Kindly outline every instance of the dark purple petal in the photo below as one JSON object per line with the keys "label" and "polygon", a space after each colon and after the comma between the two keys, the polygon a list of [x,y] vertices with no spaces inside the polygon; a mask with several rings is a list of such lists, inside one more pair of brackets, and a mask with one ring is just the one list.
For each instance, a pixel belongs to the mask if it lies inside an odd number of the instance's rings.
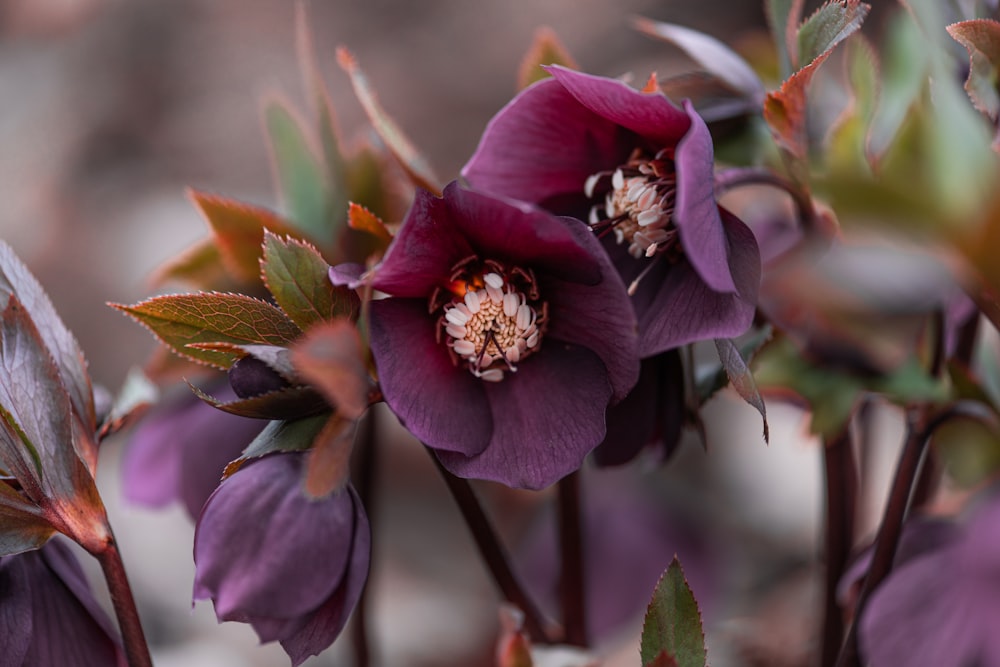
{"label": "dark purple petal", "polygon": [[436,454],[444,466],[458,476],[496,481],[517,488],[542,489],[578,468],[586,456],[605,436],[604,411],[612,393],[605,368],[598,356],[589,350],[546,339],[540,351],[519,365],[517,374],[508,374],[502,382],[484,384],[493,413],[492,436],[487,447],[479,455],[469,456],[437,449]]}
{"label": "dark purple petal", "polygon": [[217,616],[222,620],[250,616],[294,618],[314,610],[328,598],[344,574],[348,564],[354,520],[353,502],[350,493],[341,493],[319,500],[308,499],[302,488],[302,454],[279,454],[260,458],[246,465],[220,485],[206,504],[198,523],[194,543],[196,568],[195,599],[214,599]]}
{"label": "dark purple petal", "polygon": [[347,571],[334,593],[319,609],[312,613],[305,624],[294,634],[281,640],[282,646],[291,659],[293,667],[296,667],[309,657],[318,654],[330,646],[343,629],[366,584],[370,561],[371,539],[369,522],[359,499],[353,488],[347,487],[354,502],[355,514],[355,524],[350,558]]}
{"label": "dark purple petal", "polygon": [[32,636],[34,616],[31,612],[31,582],[39,571],[44,572],[44,566],[37,552],[27,552],[21,554],[0,557],[0,634],[4,658],[9,664],[19,666],[24,664],[24,657],[28,651]]}
{"label": "dark purple petal", "polygon": [[380,265],[376,268],[373,286],[377,289],[398,297],[428,297],[435,288],[446,284],[453,265],[474,253],[462,234],[458,233],[444,200],[422,190],[418,190],[413,203],[399,231],[390,245]]}
{"label": "dark purple petal", "polygon": [[385,401],[407,429],[420,440],[435,449],[450,450],[469,456],[477,454],[487,447],[493,427],[493,419],[482,382],[464,367],[453,364],[445,344],[436,340],[434,316],[428,314],[426,300],[393,298],[372,301],[370,317],[370,343]]}
{"label": "dark purple petal", "polygon": [[736,294],[718,293],[708,287],[689,263],[682,259],[668,270],[661,283],[655,284],[652,273],[648,278],[657,290],[648,306],[639,312],[640,356],[645,357],[695,341],[719,338],[733,338],[745,332],[752,322],[755,307]]}
{"label": "dark purple petal", "polygon": [[[204,503],[218,485],[225,465],[236,458],[261,430],[266,422],[226,414],[206,404],[188,391],[183,392],[150,415],[139,424],[125,450],[123,460],[124,490],[126,498],[133,502],[156,507],[180,498],[193,519],[197,517]],[[226,402],[236,396],[227,385],[221,384],[211,391]]]}
{"label": "dark purple petal", "polygon": [[566,280],[593,285],[601,280],[601,268],[599,246],[586,242],[581,230],[588,233],[587,228],[575,220],[559,218],[526,203],[502,199],[464,188],[453,182],[445,189],[444,196],[454,224],[480,258],[499,260],[533,270],[537,274],[550,274]]}
{"label": "dark purple petal", "polygon": [[674,219],[685,254],[707,284],[717,292],[737,292],[737,286],[731,273],[728,258],[729,249],[714,191],[715,186],[713,165],[714,157],[711,135],[704,122],[691,107],[690,102],[685,101],[684,108],[691,120],[690,129],[678,145],[675,158],[677,173],[677,192]]}
{"label": "dark purple petal", "polygon": [[335,266],[331,266],[328,272],[329,278],[332,284],[336,286],[345,286],[354,289],[360,285],[362,276],[366,270],[363,264],[355,263],[342,263]]}
{"label": "dark purple petal", "polygon": [[613,122],[603,118],[579,104],[565,88],[553,79],[545,79],[524,90],[503,108],[487,125],[475,154],[462,170],[462,176],[475,188],[496,194],[541,204],[552,198],[568,196],[583,198],[584,183],[591,174],[613,168],[625,160],[636,143],[622,141],[623,131]]}
{"label": "dark purple petal", "polygon": [[[547,67],[550,74],[575,97],[578,102],[599,116],[635,133],[647,141],[662,148],[676,144],[688,131],[690,120],[685,112],[679,109],[662,93],[644,93],[632,88],[622,81],[578,72],[558,66]],[[605,165],[603,169],[614,168],[617,164]]]}
{"label": "dark purple petal", "polygon": [[684,415],[683,371],[678,350],[674,349],[642,361],[639,382],[621,402],[608,408],[606,419],[607,433],[605,439],[594,452],[593,461],[600,466],[616,466],[629,462],[647,446],[658,441],[661,451],[660,460],[666,460],[680,441]]}

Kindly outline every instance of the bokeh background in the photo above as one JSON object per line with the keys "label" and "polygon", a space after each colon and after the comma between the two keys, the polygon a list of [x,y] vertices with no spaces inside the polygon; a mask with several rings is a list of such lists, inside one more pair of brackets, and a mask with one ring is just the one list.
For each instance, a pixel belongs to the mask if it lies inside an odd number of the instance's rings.
{"label": "bokeh background", "polygon": [[[113,390],[154,348],[152,337],[104,303],[132,303],[152,294],[148,278],[157,266],[207,232],[184,192],[190,186],[273,208],[276,203],[260,120],[260,98],[277,90],[299,105],[304,101],[294,40],[294,3],[288,0],[0,0],[0,234],[36,273],[87,353],[94,381]],[[807,665],[819,602],[816,574],[820,515],[819,452],[795,408],[771,405],[772,443],[765,447],[757,415],[726,392],[708,406],[709,453],[690,437],[668,470],[656,472],[639,465],[613,473],[588,473],[583,483],[599,489],[591,503],[595,512],[631,502],[634,491],[651,494],[628,512],[645,530],[634,545],[607,521],[593,534],[602,555],[594,605],[614,610],[620,596],[638,603],[615,613],[627,622],[603,637],[602,651],[611,664],[636,665],[641,609],[657,575],[677,551],[705,607],[712,665]],[[367,126],[333,55],[338,44],[352,49],[389,111],[447,181],[472,153],[485,123],[514,93],[517,68],[538,26],[551,26],[585,70],[606,75],[656,70],[662,76],[691,66],[677,51],[631,31],[626,18],[634,14],[686,25],[737,42],[759,37],[765,21],[759,0],[432,0],[315,0],[307,5],[319,57],[345,137],[364,135]],[[372,515],[375,537],[370,627],[376,664],[388,666],[488,665],[497,624],[496,597],[452,504],[424,453],[386,418],[384,429],[391,441],[380,462],[380,486]],[[126,437],[106,444],[100,483],[108,500],[158,666],[167,667],[284,665],[288,661],[276,646],[260,647],[249,627],[216,624],[210,603],[191,604],[191,523],[177,507],[161,513],[121,502],[118,461]],[[545,586],[551,497],[479,485],[479,489],[530,580]],[[350,665],[345,641],[308,665]],[[891,435],[899,426],[890,414],[875,421]]]}

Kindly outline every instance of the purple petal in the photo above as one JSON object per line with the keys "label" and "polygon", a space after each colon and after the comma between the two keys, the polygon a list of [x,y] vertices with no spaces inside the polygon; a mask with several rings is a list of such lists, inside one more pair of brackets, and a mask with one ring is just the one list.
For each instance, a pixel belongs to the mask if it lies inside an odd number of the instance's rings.
{"label": "purple petal", "polygon": [[625,160],[636,141],[621,142],[622,132],[614,122],[605,119],[584,107],[561,85],[553,79],[545,79],[524,90],[503,108],[487,125],[475,154],[462,170],[462,175],[473,187],[492,193],[541,204],[550,199],[567,195],[583,199],[584,182],[590,175],[603,170],[612,169]]}
{"label": "purple petal", "polygon": [[0,635],[2,642],[4,659],[13,665],[23,665],[34,631],[30,582],[38,570],[44,567],[37,552],[26,552],[21,554],[0,557],[0,601]]}
{"label": "purple petal", "polygon": [[364,265],[357,263],[342,263],[335,266],[331,266],[328,272],[329,278],[332,284],[336,286],[345,286],[354,289],[360,285],[362,276],[366,270]]}
{"label": "purple petal", "polygon": [[685,254],[708,285],[718,292],[737,292],[737,287],[731,274],[728,259],[729,246],[723,227],[714,191],[715,184],[713,167],[714,159],[712,140],[708,128],[686,100],[683,107],[691,119],[691,128],[678,145],[675,159],[677,171],[677,194],[674,218]]}
{"label": "purple petal", "polygon": [[352,487],[347,487],[353,499],[356,514],[353,540],[348,568],[340,584],[332,596],[313,614],[299,631],[281,641],[282,646],[291,659],[293,667],[297,667],[310,656],[317,655],[331,645],[343,629],[365,586],[369,569],[371,545],[370,525],[360,501]]}
{"label": "purple petal", "polygon": [[319,500],[308,499],[302,489],[302,454],[277,454],[263,457],[246,465],[220,485],[206,504],[196,528],[194,551],[196,566],[195,599],[213,598],[218,618],[226,620],[242,615],[283,618],[294,618],[314,610],[329,597],[347,568],[355,510],[350,494],[341,493]]}
{"label": "purple petal", "polygon": [[579,468],[587,454],[597,446],[605,435],[604,412],[612,393],[605,368],[596,354],[586,349],[572,346],[546,339],[541,350],[518,366],[517,374],[508,374],[503,381],[485,386],[493,412],[493,433],[488,445],[479,455],[467,456],[438,449],[435,453],[446,468],[458,476],[496,481],[515,488],[541,489]]}
{"label": "purple petal", "polygon": [[593,285],[601,280],[600,246],[587,242],[588,229],[578,221],[556,217],[540,209],[518,201],[501,199],[461,187],[454,182],[445,189],[444,197],[456,228],[462,233],[480,258],[505,261],[532,270],[537,274],[550,274],[566,280]]}
{"label": "purple petal", "polygon": [[[687,133],[690,123],[689,117],[661,93],[644,93],[632,88],[622,81],[578,72],[559,66],[547,67],[550,74],[574,96],[578,102],[599,116],[636,133],[644,139],[660,148],[676,144]],[[605,165],[604,169],[613,168],[618,165]]]}
{"label": "purple petal", "polygon": [[[707,286],[689,263],[682,259],[667,271],[652,300],[639,314],[640,340],[640,357],[646,357],[695,341],[719,338],[733,338],[745,332],[752,322],[755,307],[737,295],[716,292]],[[652,282],[656,278],[652,274],[647,278]]]}
{"label": "purple petal", "polygon": [[373,286],[377,289],[398,297],[428,297],[436,287],[446,285],[454,264],[474,253],[462,234],[458,233],[445,201],[423,190],[418,190],[413,203],[399,231],[390,245],[381,263],[375,270]]}
{"label": "purple petal", "polygon": [[452,450],[468,456],[481,452],[487,445],[494,425],[482,380],[474,377],[465,367],[453,364],[445,344],[436,340],[434,331],[436,324],[424,300],[392,298],[372,301],[370,317],[370,341],[384,399],[403,425],[415,436],[430,447],[441,450]]}

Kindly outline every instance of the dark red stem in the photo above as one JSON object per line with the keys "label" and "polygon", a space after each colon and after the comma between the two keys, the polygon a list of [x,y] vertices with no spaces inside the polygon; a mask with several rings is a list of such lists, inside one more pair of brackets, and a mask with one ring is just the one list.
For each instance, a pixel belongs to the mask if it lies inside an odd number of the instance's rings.
{"label": "dark red stem", "polygon": [[822,667],[831,667],[835,662],[842,643],[844,629],[842,613],[837,601],[837,587],[848,562],[853,544],[858,486],[858,477],[849,425],[845,425],[844,430],[824,445],[824,465],[826,484],[825,561],[825,599],[822,638]]}
{"label": "dark red stem", "polygon": [[104,549],[93,555],[98,559],[108,586],[112,603],[115,611],[127,658],[130,667],[152,667],[152,661],[126,572],[114,539],[112,538]]}
{"label": "dark red stem", "polygon": [[583,647],[588,646],[588,637],[586,621],[586,597],[582,518],[581,511],[580,472],[575,471],[557,483],[559,538],[561,561],[560,592],[564,630],[564,641],[568,644]]}
{"label": "dark red stem", "polygon": [[[354,486],[360,500],[371,521],[374,511],[374,486],[376,482],[377,417],[374,410],[369,410],[364,419],[359,436],[359,448],[356,472],[352,477]],[[368,604],[368,585],[361,594],[352,617],[351,641],[354,653],[356,667],[368,667],[371,663],[371,652],[367,626]]]}

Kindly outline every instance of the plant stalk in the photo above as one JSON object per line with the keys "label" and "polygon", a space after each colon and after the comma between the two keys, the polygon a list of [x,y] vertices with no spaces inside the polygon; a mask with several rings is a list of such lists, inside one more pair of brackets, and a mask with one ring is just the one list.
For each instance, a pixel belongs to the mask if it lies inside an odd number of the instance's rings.
{"label": "plant stalk", "polygon": [[129,667],[152,667],[152,661],[125,568],[113,536],[102,551],[93,554],[99,562],[106,580],[122,637]]}
{"label": "plant stalk", "polygon": [[837,587],[849,560],[854,536],[858,487],[858,477],[849,425],[845,425],[842,431],[827,443],[824,449],[824,464],[826,489],[825,555],[826,559],[824,616],[822,635],[822,667],[831,667],[836,661],[844,635],[843,617],[837,601]]}
{"label": "plant stalk", "polygon": [[564,641],[568,644],[587,648],[588,640],[586,617],[586,596],[582,517],[581,511],[580,472],[575,471],[557,483],[558,503],[559,542],[561,559],[560,592],[564,630]]}

